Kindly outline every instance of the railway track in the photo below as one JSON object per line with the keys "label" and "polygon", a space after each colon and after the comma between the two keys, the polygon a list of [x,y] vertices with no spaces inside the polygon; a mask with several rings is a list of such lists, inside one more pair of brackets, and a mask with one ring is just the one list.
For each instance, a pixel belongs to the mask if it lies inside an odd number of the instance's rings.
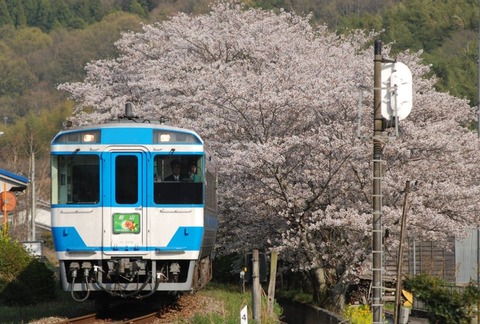
{"label": "railway track", "polygon": [[179,299],[178,298],[172,299],[167,298],[155,303],[148,304],[142,303],[126,302],[118,303],[114,306],[103,309],[99,312],[68,319],[59,323],[68,323],[83,324],[96,323],[94,324],[106,323],[125,324],[130,323],[134,324],[153,323],[162,316],[179,309],[178,303]]}
{"label": "railway track", "polygon": [[71,324],[69,323],[82,324],[93,323],[96,319],[97,318],[97,314],[96,313],[90,314],[79,317],[74,318],[66,320],[58,323],[65,324]]}
{"label": "railway track", "polygon": [[110,303],[107,307],[98,309],[97,313],[94,313],[74,318],[64,319],[43,318],[36,322],[37,324],[50,323],[92,323],[96,324],[109,323],[153,323],[157,324],[164,323],[172,323],[180,321],[187,321],[197,315],[204,315],[209,316],[215,314],[219,316],[223,316],[225,311],[223,301],[210,297],[194,294],[185,294],[178,296],[172,296],[166,299],[162,298],[150,302],[144,301],[140,302],[130,301],[118,301]]}
{"label": "railway track", "polygon": [[104,322],[106,323],[129,324],[145,324],[154,322],[156,318],[157,319],[161,317],[159,312],[152,312],[154,313],[147,314],[142,316],[129,319],[121,320],[121,321],[106,319],[99,319],[96,313],[86,315],[66,320],[67,321],[58,322],[58,324],[79,324],[100,323]]}

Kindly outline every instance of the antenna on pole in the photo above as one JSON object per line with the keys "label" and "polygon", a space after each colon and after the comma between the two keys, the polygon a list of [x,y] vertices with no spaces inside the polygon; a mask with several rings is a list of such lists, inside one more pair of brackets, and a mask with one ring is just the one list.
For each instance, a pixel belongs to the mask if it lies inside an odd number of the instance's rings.
{"label": "antenna on pole", "polygon": [[125,105],[125,117],[129,118],[133,117],[133,104],[131,102],[127,102]]}

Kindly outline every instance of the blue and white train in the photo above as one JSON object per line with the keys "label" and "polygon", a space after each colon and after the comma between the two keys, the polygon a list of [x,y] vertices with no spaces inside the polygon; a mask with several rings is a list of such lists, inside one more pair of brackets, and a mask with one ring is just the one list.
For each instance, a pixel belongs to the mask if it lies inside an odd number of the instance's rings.
{"label": "blue and white train", "polygon": [[[176,292],[196,290],[211,280],[211,260],[218,224],[216,187],[217,183],[217,166],[214,158],[196,132],[173,127],[132,116],[132,105],[127,104],[125,116],[103,124],[76,128],[67,128],[58,133],[51,143],[51,188],[52,232],[56,254],[59,261],[62,288],[70,292],[75,300],[82,301],[99,293],[107,293],[112,296],[143,298],[158,292]],[[178,179],[169,176],[173,173],[178,173]]]}

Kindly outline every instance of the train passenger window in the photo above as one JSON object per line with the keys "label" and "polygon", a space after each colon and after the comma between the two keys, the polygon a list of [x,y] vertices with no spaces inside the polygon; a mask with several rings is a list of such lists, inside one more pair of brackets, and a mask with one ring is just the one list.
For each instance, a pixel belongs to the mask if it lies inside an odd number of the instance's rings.
{"label": "train passenger window", "polygon": [[52,159],[52,204],[95,204],[99,202],[100,192],[100,174],[99,157],[96,155],[72,154],[55,156]]}
{"label": "train passenger window", "polygon": [[115,162],[115,199],[118,204],[134,204],[138,202],[138,160],[137,156],[129,155],[121,155],[116,157]]}
{"label": "train passenger window", "polygon": [[154,202],[158,204],[201,204],[203,201],[203,155],[157,155],[154,159]]}

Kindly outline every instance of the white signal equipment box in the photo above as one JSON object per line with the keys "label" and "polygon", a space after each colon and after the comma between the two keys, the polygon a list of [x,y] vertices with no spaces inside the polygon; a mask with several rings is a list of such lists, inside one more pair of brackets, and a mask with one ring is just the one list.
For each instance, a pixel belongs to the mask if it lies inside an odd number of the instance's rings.
{"label": "white signal equipment box", "polygon": [[396,117],[400,120],[404,119],[411,113],[413,98],[412,91],[412,75],[410,69],[404,64],[400,62],[391,62],[387,63],[382,63],[381,80],[382,84],[381,95],[381,109],[382,117],[389,121]]}

